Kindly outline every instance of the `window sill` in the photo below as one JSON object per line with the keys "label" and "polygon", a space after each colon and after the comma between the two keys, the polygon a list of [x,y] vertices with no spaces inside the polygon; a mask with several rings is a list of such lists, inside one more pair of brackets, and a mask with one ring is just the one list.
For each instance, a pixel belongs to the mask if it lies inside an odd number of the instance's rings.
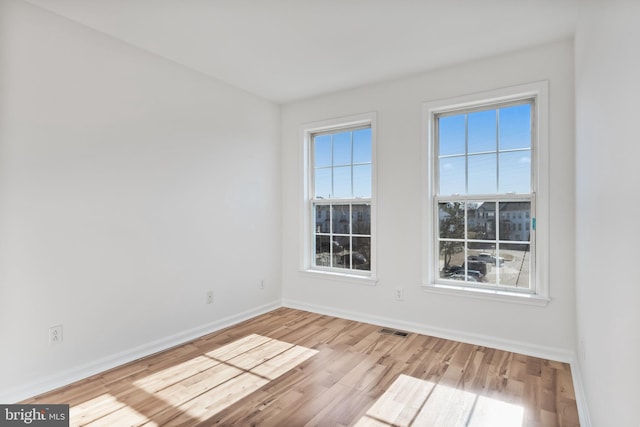
{"label": "window sill", "polygon": [[334,272],[330,271],[326,271],[307,269],[305,270],[300,270],[299,273],[304,276],[328,280],[352,283],[362,285],[375,286],[378,281],[377,277],[367,276]]}
{"label": "window sill", "polygon": [[423,291],[434,293],[454,296],[458,296],[485,300],[505,302],[515,303],[542,307],[546,307],[551,300],[550,298],[533,294],[526,294],[514,292],[493,290],[481,289],[471,287],[437,284],[430,284],[426,285],[422,284]]}

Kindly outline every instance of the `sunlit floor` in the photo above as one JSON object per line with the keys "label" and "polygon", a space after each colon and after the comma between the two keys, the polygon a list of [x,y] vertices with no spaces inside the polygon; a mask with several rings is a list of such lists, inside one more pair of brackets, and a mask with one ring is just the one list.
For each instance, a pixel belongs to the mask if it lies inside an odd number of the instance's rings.
{"label": "sunlit floor", "polygon": [[[129,391],[130,399],[122,399],[106,393],[71,408],[69,413],[73,424],[97,426],[136,425],[193,425],[206,420],[285,373],[303,361],[315,355],[317,351],[255,334],[251,334],[205,354],[151,374],[133,382]],[[151,421],[146,414],[154,412]]]}
{"label": "sunlit floor", "polygon": [[421,426],[442,426],[453,427],[462,426],[518,427],[522,426],[524,411],[523,407],[444,385],[438,385],[432,382],[415,378],[401,374],[356,424],[356,427],[375,426],[385,427],[393,426],[398,427]]}
{"label": "sunlit floor", "polygon": [[24,402],[29,403],[66,403],[70,405],[71,426],[286,426],[338,426],[423,427],[488,426],[492,427],[565,426],[579,425],[569,365],[562,363],[416,334],[394,334],[373,325],[291,309],[282,308],[159,354],[142,359]]}

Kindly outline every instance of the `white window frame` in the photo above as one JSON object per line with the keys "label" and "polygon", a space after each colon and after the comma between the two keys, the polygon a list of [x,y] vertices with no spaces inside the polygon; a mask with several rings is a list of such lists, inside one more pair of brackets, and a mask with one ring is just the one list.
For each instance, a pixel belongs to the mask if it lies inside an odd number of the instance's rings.
{"label": "white window frame", "polygon": [[[430,101],[423,104],[422,182],[422,216],[423,220],[422,235],[423,263],[422,286],[425,291],[443,294],[544,306],[550,301],[549,286],[549,183],[548,80],[439,100]],[[531,249],[535,254],[532,260],[532,277],[531,292],[524,293],[508,289],[490,289],[463,282],[457,284],[439,280],[439,264],[437,259],[438,251],[435,245],[438,240],[436,221],[438,217],[436,200],[437,192],[437,156],[435,118],[440,114],[457,110],[465,110],[525,99],[535,98],[532,111],[534,119],[533,139],[531,148],[532,164],[532,216],[531,221],[535,221],[535,229],[532,228]]]}
{"label": "white window frame", "polygon": [[[303,141],[301,177],[302,184],[302,202],[300,223],[302,224],[300,260],[300,272],[315,277],[354,283],[372,285],[377,283],[377,277],[376,273],[377,263],[376,236],[377,200],[377,155],[376,142],[377,138],[376,121],[378,115],[374,112],[366,113],[309,123],[301,126],[301,140]],[[312,208],[314,200],[312,139],[315,134],[345,130],[368,125],[371,129],[371,197],[369,201],[371,208],[370,241],[371,248],[370,263],[370,270],[362,270],[334,268],[315,266],[313,260],[314,252],[314,215]],[[363,199],[330,199],[347,203],[357,203]]]}

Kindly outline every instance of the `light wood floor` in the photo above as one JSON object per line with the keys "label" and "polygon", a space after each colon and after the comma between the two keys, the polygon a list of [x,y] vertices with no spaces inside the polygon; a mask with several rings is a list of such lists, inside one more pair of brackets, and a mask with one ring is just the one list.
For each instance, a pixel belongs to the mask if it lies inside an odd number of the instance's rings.
{"label": "light wood floor", "polygon": [[440,426],[579,426],[570,369],[567,364],[411,333],[407,337],[381,332],[377,326],[286,308],[282,308],[167,351],[134,362],[22,403],[67,403],[71,405],[71,424],[95,426],[163,425],[204,426],[216,425],[229,426]]}

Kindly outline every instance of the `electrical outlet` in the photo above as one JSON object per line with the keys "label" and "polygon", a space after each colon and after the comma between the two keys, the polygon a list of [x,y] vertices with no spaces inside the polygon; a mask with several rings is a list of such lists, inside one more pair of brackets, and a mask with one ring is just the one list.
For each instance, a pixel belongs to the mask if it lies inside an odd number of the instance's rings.
{"label": "electrical outlet", "polygon": [[260,284],[260,289],[263,290],[264,290],[265,286],[265,282],[264,279],[261,279]]}
{"label": "electrical outlet", "polygon": [[404,296],[403,295],[403,289],[401,288],[396,288],[395,291],[395,299],[398,301],[403,301]]}
{"label": "electrical outlet", "polygon": [[211,290],[206,293],[206,304],[212,304],[214,300],[214,294],[212,290]]}
{"label": "electrical outlet", "polygon": [[57,325],[50,328],[49,329],[49,344],[52,345],[58,344],[62,343],[63,337],[63,326],[61,325]]}

